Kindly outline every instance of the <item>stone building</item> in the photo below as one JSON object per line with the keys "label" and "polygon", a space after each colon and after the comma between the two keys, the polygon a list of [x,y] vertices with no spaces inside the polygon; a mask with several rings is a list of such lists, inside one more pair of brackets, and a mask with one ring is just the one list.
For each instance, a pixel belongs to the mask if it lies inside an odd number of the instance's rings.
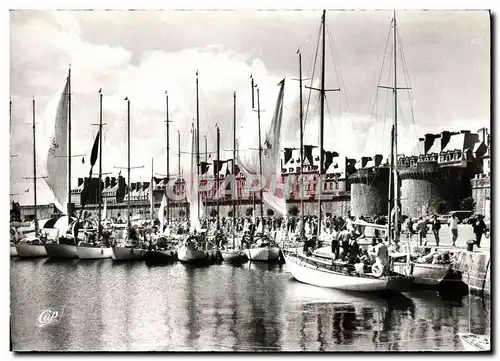
{"label": "stone building", "polygon": [[491,181],[490,177],[491,173],[491,150],[490,135],[487,128],[482,128],[478,130],[480,138],[475,151],[482,151],[483,144],[486,150],[482,157],[481,167],[471,180],[472,196],[475,202],[475,212],[485,215],[485,222],[490,223],[491,211]]}

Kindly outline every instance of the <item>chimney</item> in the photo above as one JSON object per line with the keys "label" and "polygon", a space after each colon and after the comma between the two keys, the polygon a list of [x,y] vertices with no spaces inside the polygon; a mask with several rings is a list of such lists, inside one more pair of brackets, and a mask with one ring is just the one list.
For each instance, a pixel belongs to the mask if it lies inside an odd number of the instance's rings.
{"label": "chimney", "polygon": [[286,164],[292,157],[293,153],[293,149],[291,148],[284,148],[284,163]]}
{"label": "chimney", "polygon": [[460,133],[465,134],[471,133],[470,132],[470,130],[461,130]]}
{"label": "chimney", "polygon": [[428,152],[431,148],[435,141],[435,139],[439,138],[439,135],[436,135],[431,133],[427,133],[426,135],[425,133],[424,144],[424,154],[427,154]]}
{"label": "chimney", "polygon": [[487,145],[487,128],[483,127],[484,128],[481,128],[477,131],[479,135],[479,141]]}
{"label": "chimney", "polygon": [[134,182],[132,182],[130,186],[130,192],[133,192],[136,188],[136,183]]}
{"label": "chimney", "polygon": [[77,184],[78,187],[82,185],[84,180],[82,179],[84,178],[78,178],[78,186]]}
{"label": "chimney", "polygon": [[113,187],[116,185],[116,177],[111,177],[110,182],[110,186]]}
{"label": "chimney", "polygon": [[380,154],[376,154],[374,157],[374,159],[375,167],[379,167],[381,165],[383,158],[384,157]]}
{"label": "chimney", "polygon": [[424,155],[426,153],[425,150],[425,138],[418,138],[418,154],[416,155]]}
{"label": "chimney", "polygon": [[149,188],[150,184],[150,182],[143,182],[143,188],[141,189],[145,190]]}
{"label": "chimney", "polygon": [[362,157],[361,160],[361,168],[364,168],[368,162],[369,161],[373,160],[372,159],[372,157]]}
{"label": "chimney", "polygon": [[449,142],[451,137],[451,132],[447,131],[443,131],[442,133],[441,131],[441,147],[440,151],[442,152],[445,148]]}
{"label": "chimney", "polygon": [[105,177],[105,188],[108,188],[110,185],[110,177]]}
{"label": "chimney", "polygon": [[142,190],[142,182],[137,182],[136,185],[135,189],[138,191]]}
{"label": "chimney", "polygon": [[312,152],[313,146],[309,145],[304,145],[304,149],[303,153],[305,160],[308,159],[312,166],[313,163],[312,154]]}

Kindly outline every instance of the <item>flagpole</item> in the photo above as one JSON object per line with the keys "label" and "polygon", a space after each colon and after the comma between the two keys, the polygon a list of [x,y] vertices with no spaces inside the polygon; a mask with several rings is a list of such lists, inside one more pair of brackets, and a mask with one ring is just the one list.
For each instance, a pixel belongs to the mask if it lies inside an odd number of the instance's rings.
{"label": "flagpole", "polygon": [[36,137],[35,114],[35,100],[33,96],[32,103],[32,119],[33,125],[32,123],[33,135],[33,171],[34,193],[34,213],[35,217],[34,221],[35,225],[35,236],[37,236],[38,232],[37,208],[37,186],[36,181],[37,183],[36,162]]}
{"label": "flagpole", "polygon": [[72,211],[71,194],[71,64],[68,70],[68,183],[67,206],[68,226],[70,226],[71,222]]}
{"label": "flagpole", "polygon": [[101,186],[102,178],[102,103],[103,97],[101,89],[99,91],[100,106],[99,111],[99,168],[98,191],[98,221],[97,238],[97,242],[100,242],[101,230],[101,223],[102,213],[101,209],[102,203],[102,190]]}

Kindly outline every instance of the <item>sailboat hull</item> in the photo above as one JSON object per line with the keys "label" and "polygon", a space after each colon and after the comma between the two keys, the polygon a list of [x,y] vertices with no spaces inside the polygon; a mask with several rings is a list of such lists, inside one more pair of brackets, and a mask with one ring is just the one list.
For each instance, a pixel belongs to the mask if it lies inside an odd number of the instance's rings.
{"label": "sailboat hull", "polygon": [[288,252],[284,255],[286,263],[288,269],[295,279],[304,283],[320,287],[351,291],[366,292],[376,292],[388,290],[397,290],[397,282],[394,282],[390,279],[384,278],[358,277],[334,272],[327,269],[320,268],[301,261],[299,257],[290,255]]}
{"label": "sailboat hull", "polygon": [[49,258],[56,259],[71,259],[78,258],[77,250],[75,245],[71,245],[55,243],[49,243],[44,246],[46,251]]}
{"label": "sailboat hull", "polygon": [[122,247],[118,246],[114,246],[116,247],[112,247],[112,259],[116,261],[123,261],[140,260],[144,259],[146,254],[146,250],[142,249]]}
{"label": "sailboat hull", "polygon": [[11,245],[10,248],[10,257],[17,257],[18,255],[18,253],[15,245]]}
{"label": "sailboat hull", "polygon": [[112,258],[112,249],[109,247],[92,247],[78,246],[77,248],[77,252],[79,259],[86,259],[84,260],[93,259],[103,259]]}
{"label": "sailboat hull", "polygon": [[[414,279],[414,283],[419,285],[430,286],[438,286],[447,274],[450,268],[450,264],[422,264],[417,263],[413,264],[413,271],[411,275]],[[394,271],[401,274],[406,274],[408,268],[406,263],[396,262],[394,264]]]}
{"label": "sailboat hull", "polygon": [[199,263],[208,262],[211,256],[215,256],[215,251],[203,251],[195,249],[192,249],[183,245],[183,246],[179,247],[178,252],[178,258],[180,262],[187,263]]}
{"label": "sailboat hull", "polygon": [[226,251],[221,251],[221,254],[223,261],[231,263],[237,263],[246,261],[247,257],[245,253],[243,251],[239,250],[224,250]]}
{"label": "sailboat hull", "polygon": [[20,258],[30,258],[47,257],[48,255],[44,245],[37,245],[22,243],[20,243],[16,245],[16,249],[18,254]]}
{"label": "sailboat hull", "polygon": [[146,262],[154,264],[162,264],[167,263],[174,262],[178,260],[177,253],[175,250],[156,250],[154,251],[148,251],[146,254]]}
{"label": "sailboat hull", "polygon": [[477,352],[487,352],[491,350],[490,342],[490,338],[485,336],[469,333],[460,333],[457,334],[461,341],[462,345],[466,351]]}
{"label": "sailboat hull", "polygon": [[280,249],[277,247],[259,247],[255,248],[245,249],[244,252],[250,261],[273,262],[277,262],[279,258],[280,253]]}

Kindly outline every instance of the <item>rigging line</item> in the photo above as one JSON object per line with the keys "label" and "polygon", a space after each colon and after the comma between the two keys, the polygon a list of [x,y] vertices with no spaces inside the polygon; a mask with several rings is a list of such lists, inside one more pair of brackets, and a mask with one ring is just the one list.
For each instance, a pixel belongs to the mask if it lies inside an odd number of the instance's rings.
{"label": "rigging line", "polygon": [[[390,42],[391,36],[392,24],[393,22],[391,21],[386,38],[385,46],[384,50],[379,74],[377,82],[377,89],[375,98],[370,115],[370,118],[372,118],[375,106],[377,109],[378,110],[378,97],[380,89],[378,87],[381,83],[384,67],[388,53],[388,49]],[[365,138],[363,149],[366,147],[366,143],[368,138],[368,136],[372,123],[373,122],[370,122],[368,128]],[[378,117],[378,112],[377,113],[376,117],[377,115]]]}
{"label": "rigging line", "polygon": [[[316,70],[317,61],[321,36],[322,24],[320,24],[318,31],[317,43],[313,62],[312,63],[312,72],[310,72],[311,76],[310,83],[310,87],[312,87],[313,86],[315,70]],[[302,130],[305,130],[305,126],[307,122],[309,111],[310,102],[312,94],[312,89],[309,89],[309,93],[307,102],[305,114],[303,114],[303,125],[304,129]]]}

